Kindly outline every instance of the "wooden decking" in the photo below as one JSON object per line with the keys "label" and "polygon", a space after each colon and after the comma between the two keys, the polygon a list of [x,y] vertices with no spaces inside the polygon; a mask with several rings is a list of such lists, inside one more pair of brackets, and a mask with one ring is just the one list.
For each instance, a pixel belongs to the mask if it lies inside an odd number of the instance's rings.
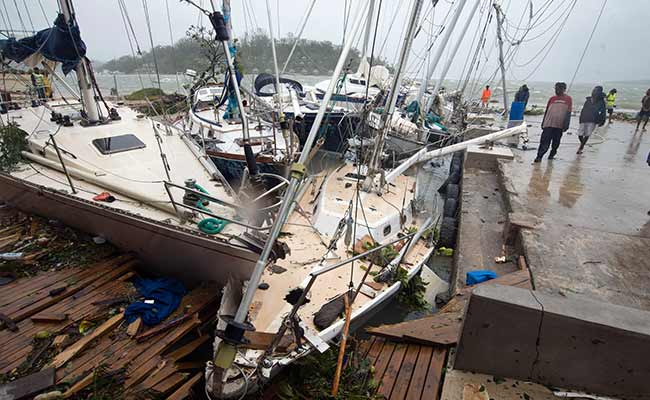
{"label": "wooden decking", "polygon": [[372,363],[375,370],[373,379],[380,383],[377,393],[390,400],[433,400],[439,398],[441,387],[441,378],[447,355],[447,348],[440,346],[432,346],[409,343],[400,343],[386,340],[380,337],[373,336],[368,340],[361,343],[361,350]]}

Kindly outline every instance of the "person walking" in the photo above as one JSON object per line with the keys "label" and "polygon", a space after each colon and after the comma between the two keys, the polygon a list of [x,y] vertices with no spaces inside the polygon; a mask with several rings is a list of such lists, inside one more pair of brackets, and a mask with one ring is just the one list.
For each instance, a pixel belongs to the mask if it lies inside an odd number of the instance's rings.
{"label": "person walking", "polygon": [[542,158],[548,150],[550,145],[551,151],[547,159],[553,160],[559,147],[563,133],[568,130],[570,123],[572,108],[572,98],[566,94],[567,85],[563,82],[557,82],[555,85],[555,96],[552,96],[548,101],[542,123],[542,133],[538,150],[537,155],[534,162],[537,163],[541,162]]}
{"label": "person walking", "polygon": [[489,101],[491,97],[492,93],[489,85],[486,85],[483,91],[482,90],[481,101],[483,107],[487,107]]}
{"label": "person walking", "polygon": [[642,107],[639,113],[637,118],[637,122],[636,131],[638,131],[640,124],[644,120],[643,131],[646,131],[646,127],[648,123],[650,116],[650,89],[648,89],[645,95],[642,100]]}
{"label": "person walking", "polygon": [[608,123],[611,124],[612,122],[612,118],[614,111],[616,100],[617,90],[618,89],[614,88],[609,91],[609,92],[606,97],[607,107],[608,119]]}
{"label": "person walking", "polygon": [[515,95],[514,101],[517,102],[523,102],[524,104],[524,109],[526,108],[529,98],[529,89],[526,84],[523,84],[519,89]]}
{"label": "person walking", "polygon": [[582,154],[585,146],[589,138],[597,126],[603,126],[607,118],[606,113],[605,95],[602,86],[596,86],[592,91],[592,95],[587,97],[580,114],[579,120],[578,137],[580,141],[580,145],[577,154]]}

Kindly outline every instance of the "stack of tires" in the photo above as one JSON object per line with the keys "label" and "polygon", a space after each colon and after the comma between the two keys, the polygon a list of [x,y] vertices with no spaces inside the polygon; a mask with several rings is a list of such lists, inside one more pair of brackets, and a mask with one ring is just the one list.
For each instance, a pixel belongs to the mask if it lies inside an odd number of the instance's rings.
{"label": "stack of tires", "polygon": [[445,199],[443,211],[443,218],[440,228],[440,232],[438,244],[439,247],[455,248],[457,233],[457,214],[459,209],[460,197],[460,180],[462,172],[462,168],[464,152],[454,152],[452,158],[450,165],[449,176],[440,188],[439,192],[444,194]]}

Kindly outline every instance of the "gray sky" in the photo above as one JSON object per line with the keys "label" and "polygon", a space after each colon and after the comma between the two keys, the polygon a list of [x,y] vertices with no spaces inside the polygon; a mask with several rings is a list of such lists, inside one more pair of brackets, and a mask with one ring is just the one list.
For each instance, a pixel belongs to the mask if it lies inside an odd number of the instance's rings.
{"label": "gray sky", "polygon": [[[534,14],[546,3],[552,2],[536,28],[532,29],[526,38],[531,40],[521,45],[508,74],[509,80],[518,81],[530,76],[527,80],[570,81],[604,0],[579,0],[553,47],[547,46],[562,21],[563,12],[573,0],[532,0]],[[600,23],[575,81],[592,82],[650,79],[650,55],[648,51],[647,22],[650,18],[649,0],[609,0]],[[90,58],[106,60],[130,53],[129,46],[117,0],[74,0],[82,35],[88,46]],[[353,14],[359,0],[316,0],[316,5],[303,37],[340,43],[342,39],[345,5],[352,1]],[[396,58],[412,0],[383,0],[377,44],[377,49],[386,41],[382,55],[392,61]],[[232,0],[234,29],[237,36],[256,26],[268,31],[266,0]],[[269,0],[273,9],[273,24],[277,32],[277,5],[280,5],[281,33],[296,32],[299,23],[311,0]],[[184,37],[188,26],[199,23],[197,9],[177,0],[167,0],[169,4],[173,39]],[[500,0],[509,22],[507,29],[508,37],[518,37],[528,23],[528,0]],[[147,0],[149,6],[154,42],[158,44],[170,44],[170,39],[165,0]],[[141,47],[145,50],[150,48],[143,9],[142,0],[125,0]],[[428,41],[432,15],[429,11],[421,33],[414,43],[409,70],[411,75],[422,69],[423,61],[416,57],[423,54]],[[496,69],[495,22],[488,27],[487,44],[481,58],[483,77],[490,77]],[[450,71],[449,78],[459,78],[470,49],[470,43],[480,21],[476,14]],[[29,29],[29,16],[38,30],[46,25],[38,0],[28,0],[23,3],[29,7],[29,15],[21,6],[21,16]],[[433,24],[440,25],[451,6],[452,0],[440,0],[433,16]],[[458,39],[458,32],[465,22],[470,9],[475,0],[469,0],[452,38],[452,43]],[[53,19],[57,8],[55,0],[40,0],[49,19]],[[21,24],[12,2],[6,2],[14,29],[18,29]],[[430,10],[430,1],[426,0],[424,11]],[[194,0],[207,6],[210,0]],[[245,14],[244,3],[251,8]],[[220,6],[221,0],[213,0]],[[201,23],[208,24],[204,17]]]}

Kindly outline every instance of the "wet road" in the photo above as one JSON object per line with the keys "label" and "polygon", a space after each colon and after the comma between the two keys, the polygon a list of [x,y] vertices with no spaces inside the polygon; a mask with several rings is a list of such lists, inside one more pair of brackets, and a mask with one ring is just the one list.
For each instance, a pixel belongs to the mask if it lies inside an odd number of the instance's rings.
{"label": "wet road", "polygon": [[[650,168],[646,162],[650,146],[650,132],[634,132],[634,125],[618,122],[597,129],[582,155],[575,155],[579,143],[576,134],[565,134],[555,160],[531,165],[537,151],[517,151],[517,160],[505,169],[505,175],[516,193],[512,194],[513,211],[523,211],[538,217],[543,223],[535,229],[525,230],[523,235],[530,267],[537,289],[569,296],[585,296],[622,305],[650,310],[650,214]],[[536,147],[541,131],[538,121],[529,121],[533,125],[528,129],[532,147]],[[574,119],[571,130],[575,132],[579,123]]]}

